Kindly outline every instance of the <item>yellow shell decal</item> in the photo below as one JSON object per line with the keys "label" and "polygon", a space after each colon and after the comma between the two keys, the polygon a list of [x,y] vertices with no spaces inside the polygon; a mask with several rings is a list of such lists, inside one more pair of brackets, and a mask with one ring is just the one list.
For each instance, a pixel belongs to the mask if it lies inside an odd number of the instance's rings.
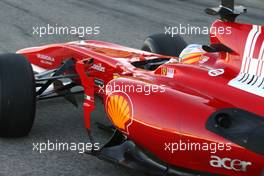
{"label": "yellow shell decal", "polygon": [[112,121],[115,126],[122,130],[127,131],[126,126],[127,128],[128,121],[130,121],[132,117],[132,111],[130,101],[129,103],[128,99],[121,95],[116,94],[108,97],[107,104],[107,112]]}

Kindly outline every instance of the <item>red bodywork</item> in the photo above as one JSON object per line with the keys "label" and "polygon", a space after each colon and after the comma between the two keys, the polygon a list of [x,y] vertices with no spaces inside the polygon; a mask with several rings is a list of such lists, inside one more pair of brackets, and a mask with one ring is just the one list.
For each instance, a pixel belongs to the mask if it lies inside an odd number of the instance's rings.
{"label": "red bodywork", "polygon": [[[223,175],[230,175],[255,176],[260,175],[264,168],[264,156],[250,151],[206,129],[205,125],[208,119],[214,112],[226,108],[239,108],[264,117],[264,97],[229,85],[230,81],[240,74],[247,41],[250,31],[254,28],[253,25],[242,24],[223,22],[218,20],[212,25],[216,28],[222,27],[231,29],[232,35],[222,34],[215,34],[211,36],[211,43],[223,43],[234,51],[230,53],[221,52],[217,53],[205,53],[203,57],[208,59],[205,62],[197,61],[186,64],[185,62],[163,64],[153,71],[137,68],[130,63],[155,58],[162,58],[167,59],[168,57],[133,49],[110,43],[99,41],[86,41],[61,44],[56,44],[19,50],[18,52],[26,56],[32,64],[47,70],[58,68],[65,59],[73,58],[76,62],[76,72],[80,75],[81,81],[87,96],[84,105],[86,123],[86,127],[90,129],[90,113],[93,109],[94,93],[99,94],[104,100],[106,112],[111,113],[108,109],[108,98],[113,93],[110,91],[102,92],[99,87],[94,85],[93,78],[100,79],[105,85],[120,85],[124,84],[135,85],[147,85],[152,84],[166,87],[165,91],[152,93],[148,95],[136,92],[126,92],[126,97],[132,110],[130,117],[130,122],[125,124],[126,128],[120,130],[139,146],[145,149],[162,161],[170,165],[174,166]],[[209,144],[213,142],[222,143],[226,145],[230,142],[231,150],[216,151],[218,153],[212,153],[208,151],[169,151],[166,145],[181,141],[187,143],[196,142]],[[263,46],[264,34],[264,27],[259,27],[261,30],[253,50],[253,57],[257,59]],[[210,163],[212,155],[221,158],[230,158],[224,161],[225,167],[212,167]],[[230,169],[232,160],[238,160],[252,163],[242,172],[239,162]],[[217,76],[211,76],[207,73],[216,69],[223,69],[224,73]],[[96,69],[86,66],[85,61],[93,58]],[[53,59],[44,59],[38,56],[38,53],[47,56]],[[173,70],[168,77],[167,70]],[[89,78],[86,74],[87,70],[90,74]],[[118,128],[121,126],[111,122]],[[259,67],[260,73],[264,73]],[[259,58],[264,60],[264,56]]]}

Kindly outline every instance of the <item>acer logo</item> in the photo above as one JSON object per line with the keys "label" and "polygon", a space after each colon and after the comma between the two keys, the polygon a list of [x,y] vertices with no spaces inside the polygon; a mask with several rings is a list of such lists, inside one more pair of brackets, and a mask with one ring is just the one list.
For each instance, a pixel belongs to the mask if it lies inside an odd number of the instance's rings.
{"label": "acer logo", "polygon": [[222,158],[221,158],[217,156],[211,156],[210,165],[213,167],[220,168],[224,168],[230,170],[246,172],[248,167],[249,166],[253,164],[251,162],[243,161],[242,161],[238,159]]}

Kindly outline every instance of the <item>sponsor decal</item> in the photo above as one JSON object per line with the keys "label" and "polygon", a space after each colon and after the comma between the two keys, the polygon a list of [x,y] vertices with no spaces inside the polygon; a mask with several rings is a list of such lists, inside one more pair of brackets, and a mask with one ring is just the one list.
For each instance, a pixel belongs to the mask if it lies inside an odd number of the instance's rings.
{"label": "sponsor decal", "polygon": [[[253,26],[251,30],[248,35],[244,50],[244,51],[240,73],[233,79],[228,83],[228,85],[239,89],[259,96],[264,97],[264,90],[263,92],[264,84],[264,45],[262,28],[261,26],[253,25]],[[259,47],[256,46],[259,45]]]}
{"label": "sponsor decal", "polygon": [[168,68],[167,71],[167,75],[166,76],[170,78],[173,78],[174,76],[174,69],[172,68]]}
{"label": "sponsor decal", "polygon": [[132,124],[133,120],[133,109],[132,102],[130,98],[126,93],[122,92],[112,92],[108,97],[106,101],[106,107],[107,113],[110,119],[117,128],[124,132],[128,134],[128,127]]}
{"label": "sponsor decal", "polygon": [[96,78],[94,78],[94,81],[95,85],[100,86],[98,87],[103,87],[104,85],[104,81],[100,79]]}
{"label": "sponsor decal", "polygon": [[224,74],[225,70],[223,69],[213,69],[208,71],[209,76],[216,77],[216,76],[220,76],[220,75]]}
{"label": "sponsor decal", "polygon": [[198,62],[201,64],[203,64],[207,62],[210,58],[207,56],[202,55],[201,58],[202,59]]}
{"label": "sponsor decal", "polygon": [[163,67],[161,70],[161,74],[167,76],[165,77],[173,78],[174,76],[174,72],[175,72],[173,68],[169,68]]}
{"label": "sponsor decal", "polygon": [[49,56],[44,54],[37,54],[37,58],[39,58],[41,63],[49,65],[52,65],[55,60],[54,57]]}
{"label": "sponsor decal", "polygon": [[161,74],[164,75],[168,74],[167,73],[167,69],[168,68],[164,67],[161,69]]}
{"label": "sponsor decal", "polygon": [[211,158],[210,162],[209,162],[212,167],[219,168],[223,168],[229,170],[231,170],[239,172],[246,172],[249,166],[253,164],[251,162],[243,161],[242,161],[238,159],[225,158],[221,158],[217,156],[211,156]]}
{"label": "sponsor decal", "polygon": [[37,56],[38,58],[52,62],[53,62],[56,60],[52,57],[47,55],[41,54],[37,54]]}
{"label": "sponsor decal", "polygon": [[90,67],[93,69],[101,72],[105,72],[105,67],[103,67],[101,63],[97,63],[99,64],[94,64]]}

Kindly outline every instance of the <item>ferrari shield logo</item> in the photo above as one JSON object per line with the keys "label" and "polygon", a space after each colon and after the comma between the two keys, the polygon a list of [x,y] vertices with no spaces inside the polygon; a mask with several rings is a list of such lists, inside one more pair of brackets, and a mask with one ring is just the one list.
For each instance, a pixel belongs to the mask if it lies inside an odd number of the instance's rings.
{"label": "ferrari shield logo", "polygon": [[164,67],[161,69],[161,74],[164,75],[168,74],[167,73],[167,69],[168,68]]}

